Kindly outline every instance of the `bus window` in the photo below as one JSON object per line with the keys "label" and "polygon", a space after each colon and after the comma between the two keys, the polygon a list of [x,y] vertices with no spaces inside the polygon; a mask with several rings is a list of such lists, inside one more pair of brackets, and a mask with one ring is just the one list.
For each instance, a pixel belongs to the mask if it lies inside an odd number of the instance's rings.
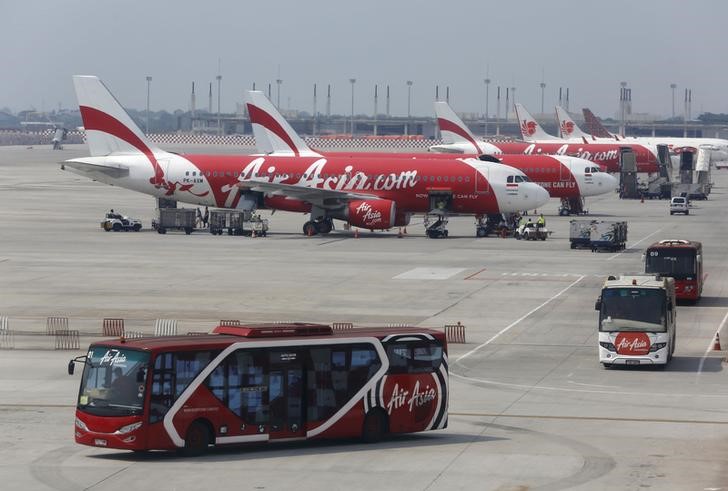
{"label": "bus window", "polygon": [[152,383],[150,418],[150,423],[161,421],[174,402],[189,384],[217,354],[217,352],[207,351],[198,351],[196,352],[187,352],[165,353],[158,355],[155,361]]}
{"label": "bus window", "polygon": [[437,371],[442,361],[442,346],[437,343],[428,341],[408,341],[406,342],[397,342],[389,344],[386,349],[390,364],[389,373],[425,373]]}

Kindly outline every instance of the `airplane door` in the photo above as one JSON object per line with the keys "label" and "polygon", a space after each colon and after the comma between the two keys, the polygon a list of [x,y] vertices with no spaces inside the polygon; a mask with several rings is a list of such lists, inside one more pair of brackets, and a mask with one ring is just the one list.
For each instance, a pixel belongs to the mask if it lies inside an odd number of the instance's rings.
{"label": "airplane door", "polygon": [[486,194],[490,193],[489,172],[490,168],[486,168],[481,171],[476,168],[474,178],[474,190],[476,194]]}
{"label": "airplane door", "polygon": [[305,437],[304,402],[304,395],[305,385],[303,364],[301,359],[302,354],[295,350],[283,350],[270,352],[269,381],[269,434],[271,439],[297,438]]}

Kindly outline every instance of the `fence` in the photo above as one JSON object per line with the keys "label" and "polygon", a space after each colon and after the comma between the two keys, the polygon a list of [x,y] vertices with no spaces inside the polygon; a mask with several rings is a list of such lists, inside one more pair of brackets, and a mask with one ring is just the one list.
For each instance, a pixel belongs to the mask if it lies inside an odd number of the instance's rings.
{"label": "fence", "polygon": [[227,319],[223,320],[219,320],[219,326],[225,326],[229,327],[240,326],[241,324],[239,320]]}
{"label": "fence", "polygon": [[136,339],[140,338],[145,337],[145,333],[138,331],[125,331],[124,335],[125,339]]}
{"label": "fence", "polygon": [[58,317],[54,316],[52,317],[47,317],[46,328],[46,334],[50,336],[51,335],[55,335],[56,331],[63,330],[68,330],[68,317]]}
{"label": "fence", "polygon": [[171,319],[158,319],[155,321],[154,332],[154,336],[177,336],[177,320]]}
{"label": "fence", "polygon": [[55,331],[55,350],[80,350],[80,339],[78,330],[67,330],[59,330]]}
{"label": "fence", "polygon": [[7,316],[0,316],[0,349],[12,349],[15,347],[14,342],[13,332],[9,329],[9,325]]}
{"label": "fence", "polygon": [[123,337],[125,328],[124,327],[124,319],[114,318],[104,318],[102,322],[102,332],[103,336],[112,337]]}
{"label": "fence", "polygon": [[466,343],[465,332],[465,326],[459,322],[454,325],[445,325],[444,330],[447,342],[450,343]]}
{"label": "fence", "polygon": [[386,326],[388,328],[402,328],[413,327],[408,323],[387,323]]}
{"label": "fence", "polygon": [[349,330],[353,329],[353,323],[345,322],[335,322],[333,323],[332,324],[332,330],[337,331],[342,331]]}

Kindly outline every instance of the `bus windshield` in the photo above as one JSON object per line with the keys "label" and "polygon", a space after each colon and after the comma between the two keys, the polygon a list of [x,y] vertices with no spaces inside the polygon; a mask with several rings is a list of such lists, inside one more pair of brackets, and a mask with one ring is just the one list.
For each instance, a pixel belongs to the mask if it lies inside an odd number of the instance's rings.
{"label": "bus windshield", "polygon": [[599,322],[599,330],[604,331],[639,331],[662,332],[666,331],[665,314],[665,291],[656,289],[638,289],[626,288],[610,288],[602,290],[602,295]]}
{"label": "bus windshield", "polygon": [[682,248],[672,248],[666,249],[657,248],[646,251],[646,258],[645,273],[657,273],[679,279],[697,275],[696,260],[696,252],[694,249]]}
{"label": "bus windshield", "polygon": [[146,352],[108,347],[94,346],[88,352],[82,378],[78,402],[78,408],[89,413],[102,416],[120,416],[141,414],[143,407],[146,376],[150,355]]}

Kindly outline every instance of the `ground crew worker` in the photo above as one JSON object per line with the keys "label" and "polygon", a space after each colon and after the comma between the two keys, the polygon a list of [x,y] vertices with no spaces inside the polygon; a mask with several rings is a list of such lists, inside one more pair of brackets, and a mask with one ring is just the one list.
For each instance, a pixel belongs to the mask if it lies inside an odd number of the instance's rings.
{"label": "ground crew worker", "polygon": [[536,222],[537,229],[538,228],[546,227],[545,226],[545,219],[543,215],[544,214],[540,214]]}

